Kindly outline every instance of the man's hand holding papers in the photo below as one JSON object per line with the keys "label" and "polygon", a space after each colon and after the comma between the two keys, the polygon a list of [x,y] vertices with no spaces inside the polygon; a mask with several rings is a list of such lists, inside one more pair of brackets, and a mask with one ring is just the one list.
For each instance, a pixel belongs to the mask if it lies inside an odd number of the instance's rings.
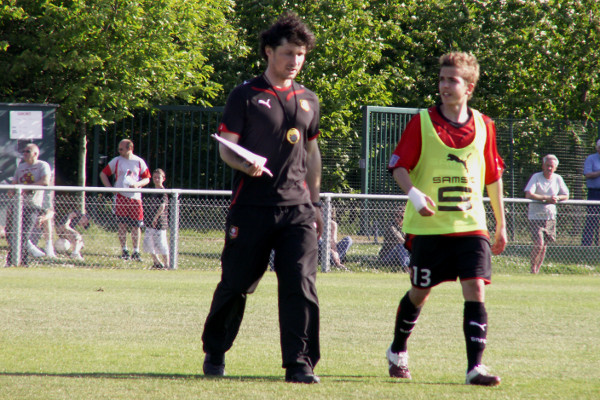
{"label": "man's hand holding papers", "polygon": [[[259,170],[263,172],[273,178],[272,172],[264,166],[268,160],[266,158],[254,153],[253,153],[239,145],[228,140],[223,138],[216,134],[212,134],[211,137],[219,142],[225,146],[247,162],[249,166],[250,165],[254,165],[258,168],[256,172]],[[261,173],[254,174],[256,173],[251,173],[252,176],[260,176]]]}

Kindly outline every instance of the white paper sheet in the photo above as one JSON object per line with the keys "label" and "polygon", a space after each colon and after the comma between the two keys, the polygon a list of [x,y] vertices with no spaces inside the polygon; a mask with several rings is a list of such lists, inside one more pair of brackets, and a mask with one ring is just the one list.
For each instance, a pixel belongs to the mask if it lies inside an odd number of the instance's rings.
{"label": "white paper sheet", "polygon": [[267,159],[257,154],[253,153],[239,145],[221,137],[216,134],[212,134],[211,137],[219,142],[223,144],[245,160],[251,163],[255,162],[260,165],[264,173],[265,173],[271,177],[273,177],[272,172],[267,168],[263,166],[267,163]]}

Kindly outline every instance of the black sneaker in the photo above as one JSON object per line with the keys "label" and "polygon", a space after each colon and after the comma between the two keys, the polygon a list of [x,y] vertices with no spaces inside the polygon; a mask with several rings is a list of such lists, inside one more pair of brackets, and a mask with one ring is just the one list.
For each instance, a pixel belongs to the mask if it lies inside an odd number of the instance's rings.
{"label": "black sneaker", "polygon": [[132,253],[131,259],[134,261],[141,262],[142,260],[141,256],[139,252],[136,251]]}
{"label": "black sneaker", "polygon": [[285,381],[291,383],[315,384],[320,383],[320,378],[311,371],[309,372],[304,368],[296,368],[292,367],[287,369],[286,370]]}
{"label": "black sneaker", "polygon": [[128,250],[123,250],[122,253],[121,259],[125,260],[129,260],[130,259],[130,255]]}
{"label": "black sneaker", "polygon": [[[206,353],[203,365],[203,371],[205,376],[225,376],[225,369],[224,356],[218,357],[213,356],[212,357],[210,353]],[[214,361],[218,362],[215,364],[212,362]]]}

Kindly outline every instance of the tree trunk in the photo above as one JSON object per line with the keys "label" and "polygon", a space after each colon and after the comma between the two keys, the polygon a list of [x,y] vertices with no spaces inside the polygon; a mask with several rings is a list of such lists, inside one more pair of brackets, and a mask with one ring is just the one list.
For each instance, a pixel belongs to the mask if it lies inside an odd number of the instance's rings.
{"label": "tree trunk", "polygon": [[[77,180],[77,185],[82,187],[86,186],[86,169],[87,147],[87,138],[86,131],[87,125],[84,123],[79,123],[79,133],[78,137],[79,141],[78,151],[79,155],[78,171]],[[80,211],[84,213],[86,208],[85,200],[85,192],[80,192],[79,194],[80,198],[79,199]]]}

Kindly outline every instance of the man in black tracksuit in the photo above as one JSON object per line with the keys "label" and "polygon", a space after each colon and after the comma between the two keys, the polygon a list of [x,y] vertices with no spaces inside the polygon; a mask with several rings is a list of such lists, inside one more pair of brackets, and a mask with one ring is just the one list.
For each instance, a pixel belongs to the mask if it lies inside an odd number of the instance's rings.
{"label": "man in black tracksuit", "polygon": [[[304,62],[306,54],[314,45],[314,36],[295,14],[286,14],[260,36],[262,56],[267,60],[267,68],[263,74],[235,88],[228,97],[218,135],[268,159],[265,165],[245,161],[220,144],[220,157],[231,167],[236,170],[231,205],[227,218],[225,243],[222,255],[222,278],[216,289],[203,332],[203,348],[206,355],[203,367],[205,375],[224,376],[224,353],[230,349],[237,334],[243,317],[247,295],[255,290],[267,267],[271,250],[276,250],[274,263],[279,285],[279,313],[283,367],[286,371],[286,382],[319,383],[313,369],[320,358],[319,335],[319,308],[315,283],[317,267],[317,239],[323,228],[319,198],[321,174],[321,158],[316,139],[319,134],[319,103],[315,94],[294,81]],[[272,171],[272,177],[265,173],[265,169]]]}

